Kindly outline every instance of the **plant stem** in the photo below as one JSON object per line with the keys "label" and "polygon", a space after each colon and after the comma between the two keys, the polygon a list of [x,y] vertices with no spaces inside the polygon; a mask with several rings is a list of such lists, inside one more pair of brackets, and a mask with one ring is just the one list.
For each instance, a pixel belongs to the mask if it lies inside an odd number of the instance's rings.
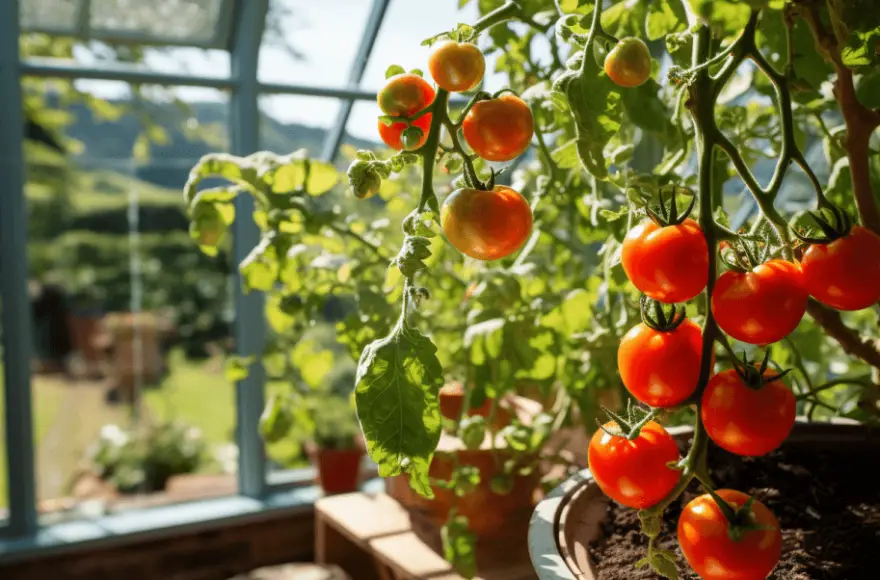
{"label": "plant stem", "polygon": [[432,106],[432,118],[427,140],[419,150],[422,157],[423,171],[421,193],[417,209],[419,213],[424,212],[426,208],[430,208],[435,214],[439,214],[439,203],[433,188],[433,171],[439,145],[441,126],[444,121],[448,121],[448,109],[449,93],[444,89],[439,89]]}
{"label": "plant stem", "polygon": [[[837,75],[833,91],[842,113],[847,130],[844,145],[849,161],[855,201],[863,225],[880,235],[880,209],[872,188],[870,179],[869,148],[870,139],[873,132],[880,124],[880,111],[871,110],[860,103],[855,92],[853,73],[842,61],[839,41],[835,33],[826,30],[817,7],[811,4],[804,7],[802,14],[813,34],[819,51],[834,67]],[[833,27],[836,23],[836,16],[832,7],[828,11]]]}
{"label": "plant stem", "polygon": [[843,322],[840,313],[827,307],[812,299],[808,302],[807,311],[811,316],[825,331],[828,335],[836,340],[846,353],[859,358],[880,370],[880,353],[874,341],[868,338],[864,338],[856,331],[850,328]]}
{"label": "plant stem", "polygon": [[379,247],[365,238],[350,229],[344,228],[332,223],[327,226],[333,231],[340,235],[347,236],[359,242],[367,248],[386,264],[390,263],[390,260],[385,256],[384,256]]}

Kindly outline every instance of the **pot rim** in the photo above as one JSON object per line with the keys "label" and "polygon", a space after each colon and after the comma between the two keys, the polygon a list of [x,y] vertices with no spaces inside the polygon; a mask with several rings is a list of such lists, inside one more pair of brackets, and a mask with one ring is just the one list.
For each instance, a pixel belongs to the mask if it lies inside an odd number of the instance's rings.
{"label": "pot rim", "polygon": [[[559,485],[537,505],[530,520],[528,535],[528,548],[531,561],[540,580],[585,580],[584,575],[574,572],[574,562],[563,535],[563,528],[569,504],[589,487],[595,485],[588,469],[583,469]],[[854,437],[864,437],[865,433],[880,434],[880,430],[850,419],[836,418],[828,422],[810,422],[800,416],[796,421],[795,429],[809,426],[812,430],[838,435],[842,441],[850,440]],[[693,432],[693,427],[687,425],[668,428],[668,432],[675,438],[685,437]]]}

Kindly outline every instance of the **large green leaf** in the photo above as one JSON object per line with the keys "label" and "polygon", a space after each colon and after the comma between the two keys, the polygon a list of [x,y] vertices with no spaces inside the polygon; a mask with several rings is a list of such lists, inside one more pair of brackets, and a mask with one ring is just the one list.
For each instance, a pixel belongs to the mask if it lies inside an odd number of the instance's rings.
{"label": "large green leaf", "polygon": [[433,454],[440,437],[441,425],[438,396],[443,380],[441,365],[436,355],[437,347],[416,329],[401,320],[388,336],[370,344],[364,349],[358,365],[355,392],[358,416],[363,430],[369,455],[378,466],[379,476],[386,477],[408,473],[412,488],[425,497],[434,497],[428,478],[428,472]]}
{"label": "large green leaf", "polygon": [[649,40],[656,40],[661,38],[672,32],[677,32],[683,30],[686,26],[686,16],[679,0],[655,0],[648,5],[648,12],[645,25],[647,36]]}

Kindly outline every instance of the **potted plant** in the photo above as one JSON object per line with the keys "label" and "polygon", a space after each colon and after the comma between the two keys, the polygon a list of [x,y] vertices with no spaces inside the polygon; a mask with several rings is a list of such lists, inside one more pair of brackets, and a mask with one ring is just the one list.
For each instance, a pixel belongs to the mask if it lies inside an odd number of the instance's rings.
{"label": "potted plant", "polygon": [[365,453],[361,439],[356,417],[350,403],[344,398],[329,396],[323,397],[314,402],[312,413],[314,424],[312,440],[307,446],[308,453],[313,464],[317,470],[318,481],[323,491],[328,494],[353,492],[359,488],[361,474],[361,464]]}
{"label": "potted plant", "polygon": [[[539,0],[527,2],[478,2],[479,19],[425,40],[432,48],[425,73],[391,64],[379,98],[378,135],[394,151],[351,151],[346,192],[332,168],[297,153],[281,156],[263,152],[244,158],[209,155],[193,169],[185,190],[194,238],[211,253],[234,218],[235,196],[253,196],[262,239],[240,267],[246,289],[267,292],[272,329],[291,343],[270,347],[262,361],[296,383],[324,365],[313,355],[287,366],[286,349],[323,323],[326,302],[344,295],[357,309],[334,323],[337,340],[358,363],[353,387],[366,448],[383,477],[406,481],[418,502],[444,502],[443,552],[465,576],[477,568],[475,525],[460,507],[490,479],[501,498],[518,478],[540,480],[544,489],[578,471],[587,447],[568,449],[565,428],[594,433],[597,418],[604,422],[598,438],[662,438],[657,485],[678,498],[710,466],[709,423],[702,415],[711,377],[722,376],[775,404],[754,404],[751,409],[778,408],[781,420],[761,421],[761,427],[780,427],[765,438],[778,444],[798,413],[817,420],[839,415],[862,421],[876,420],[878,391],[871,373],[880,367],[875,314],[868,306],[880,300],[874,250],[880,222],[874,191],[878,159],[870,147],[870,134],[880,123],[876,98],[876,12],[871,1],[856,9],[842,3],[704,0],[600,3]],[[490,42],[508,86],[493,93],[480,90],[485,68],[480,43]],[[504,400],[525,392],[542,407],[528,422],[513,414],[496,425]],[[694,446],[679,451],[663,425],[694,423]],[[672,565],[665,548],[653,546],[646,562],[662,573]],[[489,472],[463,460],[486,442]],[[733,501],[716,504],[734,519],[758,517]],[[662,45],[646,43],[666,37],[669,78],[658,75]],[[847,267],[828,259],[827,248],[850,247]],[[440,389],[449,382],[464,385],[453,406]],[[642,401],[643,414],[625,417],[626,401]],[[227,179],[227,186],[203,190],[201,181],[213,177]],[[800,184],[785,175],[793,165],[805,174]],[[606,426],[601,403],[620,418]],[[730,189],[745,185],[748,197],[737,198]],[[824,162],[825,171],[814,171],[808,160]],[[816,206],[815,220],[797,212]],[[653,534],[659,507],[646,523]],[[448,472],[435,471],[448,458]]]}

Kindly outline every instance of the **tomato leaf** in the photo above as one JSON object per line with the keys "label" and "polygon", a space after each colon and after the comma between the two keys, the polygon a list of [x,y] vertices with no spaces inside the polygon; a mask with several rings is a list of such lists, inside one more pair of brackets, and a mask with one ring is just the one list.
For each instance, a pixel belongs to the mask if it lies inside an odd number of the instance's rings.
{"label": "tomato leaf", "polygon": [[875,70],[861,76],[856,87],[856,95],[859,101],[865,106],[872,109],[880,108],[880,70]]}
{"label": "tomato leaf", "polygon": [[843,64],[850,68],[853,68],[872,65],[877,59],[876,44],[880,38],[880,26],[874,29],[865,31],[852,31],[841,53]]}
{"label": "tomato leaf", "polygon": [[424,497],[433,497],[428,475],[429,467],[440,436],[441,426],[438,397],[443,381],[442,368],[436,355],[437,347],[416,329],[401,319],[388,336],[373,342],[364,349],[357,367],[355,395],[358,415],[365,438],[369,456],[378,466],[379,475],[384,478],[408,472],[412,488]]}
{"label": "tomato leaf", "polygon": [[441,529],[441,536],[445,557],[454,567],[459,574],[467,578],[473,578],[476,573],[476,536],[470,531],[468,518],[460,515],[454,515]]}
{"label": "tomato leaf", "polygon": [[687,20],[680,2],[667,0],[656,0],[649,4],[645,27],[647,36],[649,40],[656,40],[661,38],[672,32],[677,32],[683,30]]}
{"label": "tomato leaf", "polygon": [[575,147],[581,163],[587,171],[596,177],[605,180],[608,175],[604,149],[612,137],[620,130],[622,110],[620,93],[607,76],[602,73],[594,59],[585,58],[580,71],[571,71],[560,77],[554,84],[554,90],[561,91],[567,98],[575,124]]}

